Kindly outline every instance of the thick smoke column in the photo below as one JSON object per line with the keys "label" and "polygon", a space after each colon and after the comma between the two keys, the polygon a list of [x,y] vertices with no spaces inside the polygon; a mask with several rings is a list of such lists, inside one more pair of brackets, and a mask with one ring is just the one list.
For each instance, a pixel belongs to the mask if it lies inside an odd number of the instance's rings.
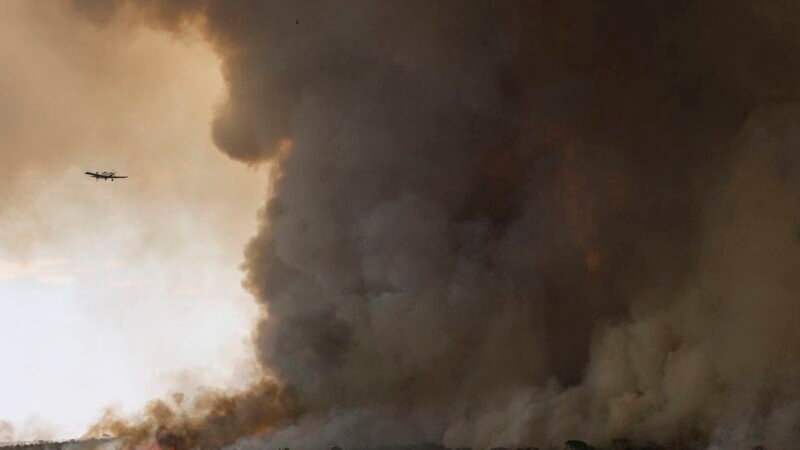
{"label": "thick smoke column", "polygon": [[[668,1],[391,2],[187,1],[136,4],[146,20],[172,30],[199,23],[221,56],[230,96],[214,123],[214,139],[223,152],[246,163],[275,162],[277,174],[260,231],[246,249],[247,285],[268,313],[256,330],[257,353],[264,369],[295,390],[304,413],[293,426],[267,435],[275,442],[310,447],[437,441],[450,445],[552,444],[576,437],[603,443],[620,436],[666,444],[686,443],[787,445],[800,437],[800,362],[791,351],[798,346],[798,204],[797,109],[792,107],[800,74],[799,6],[787,1]],[[76,1],[84,13],[106,21],[124,2]]]}

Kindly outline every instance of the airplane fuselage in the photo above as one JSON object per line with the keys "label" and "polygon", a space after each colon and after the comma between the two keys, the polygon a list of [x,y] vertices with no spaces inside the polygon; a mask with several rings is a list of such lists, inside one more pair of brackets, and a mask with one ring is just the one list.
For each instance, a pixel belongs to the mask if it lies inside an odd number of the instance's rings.
{"label": "airplane fuselage", "polygon": [[116,179],[127,178],[127,176],[117,176],[115,172],[85,172],[85,174],[95,179],[95,181],[102,179],[103,180],[109,180],[113,181]]}

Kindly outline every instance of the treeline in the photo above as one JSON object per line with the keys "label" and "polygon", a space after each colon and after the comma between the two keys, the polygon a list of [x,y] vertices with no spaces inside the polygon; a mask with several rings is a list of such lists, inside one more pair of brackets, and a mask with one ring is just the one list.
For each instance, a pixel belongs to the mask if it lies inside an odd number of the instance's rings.
{"label": "treeline", "polygon": [[0,443],[0,449],[7,450],[25,450],[44,449],[61,450],[71,446],[90,447],[113,441],[115,438],[92,438],[88,439],[74,439],[59,441],[40,440]]}

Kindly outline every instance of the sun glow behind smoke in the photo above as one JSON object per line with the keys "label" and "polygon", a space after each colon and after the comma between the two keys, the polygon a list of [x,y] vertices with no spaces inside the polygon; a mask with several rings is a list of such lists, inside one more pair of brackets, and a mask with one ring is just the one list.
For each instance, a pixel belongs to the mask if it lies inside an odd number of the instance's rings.
{"label": "sun glow behind smoke", "polygon": [[[115,406],[126,412],[139,410],[147,400],[175,389],[192,389],[200,384],[224,387],[248,382],[242,371],[252,365],[248,334],[257,311],[240,285],[241,248],[255,226],[255,214],[267,182],[264,176],[227,159],[212,146],[209,126],[215,107],[222,99],[224,86],[217,58],[202,40],[189,34],[177,39],[152,30],[129,27],[123,33],[104,30],[63,11],[56,3],[9,2],[0,3],[0,100],[0,308],[0,352],[4,361],[0,376],[0,421],[10,421],[15,428],[0,435],[0,439],[62,438],[79,436],[106,406]],[[131,177],[121,182],[93,182],[82,175],[83,170],[116,170]]]}

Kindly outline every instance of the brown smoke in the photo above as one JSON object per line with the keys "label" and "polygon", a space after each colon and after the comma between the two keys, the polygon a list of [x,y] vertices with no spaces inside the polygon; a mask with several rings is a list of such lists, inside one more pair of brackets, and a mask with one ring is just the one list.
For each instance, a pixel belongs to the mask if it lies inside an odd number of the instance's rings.
{"label": "brown smoke", "polygon": [[135,448],[154,442],[160,449],[216,449],[233,443],[242,436],[258,434],[273,428],[290,423],[301,413],[292,393],[273,381],[263,380],[244,392],[228,393],[204,391],[189,405],[184,404],[184,397],[177,393],[170,402],[155,400],[148,405],[143,416],[134,420],[126,420],[109,410],[87,433],[87,437],[97,437],[107,434],[121,437],[127,448]]}
{"label": "brown smoke", "polygon": [[[791,352],[800,342],[797,326],[798,158],[793,150],[800,61],[799,7],[790,1],[682,1],[375,2],[153,1],[136,4],[143,18],[163,28],[199,25],[222,57],[229,97],[214,122],[214,140],[223,152],[246,163],[273,161],[281,142],[291,139],[259,231],[246,250],[247,285],[269,314],[256,328],[259,361],[295,392],[305,413],[294,426],[266,435],[271,443],[316,448],[335,443],[357,446],[419,441],[478,446],[558,443],[573,437],[605,442],[619,436],[665,444],[688,442],[786,445],[799,438],[800,362]],[[93,20],[110,21],[124,2],[75,1]]]}

